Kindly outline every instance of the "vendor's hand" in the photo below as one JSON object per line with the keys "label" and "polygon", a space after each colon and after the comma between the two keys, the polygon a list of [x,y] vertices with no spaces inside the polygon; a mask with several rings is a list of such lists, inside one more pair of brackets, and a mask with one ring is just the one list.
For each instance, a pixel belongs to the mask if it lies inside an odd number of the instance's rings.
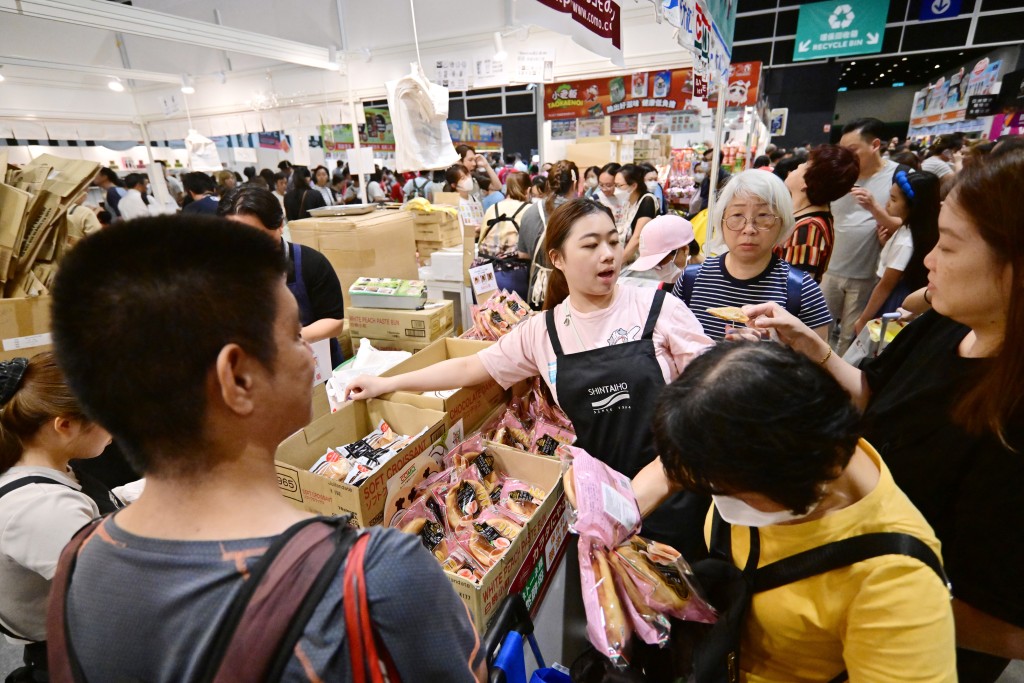
{"label": "vendor's hand", "polygon": [[738,327],[728,324],[725,327],[725,339],[728,341],[738,341],[742,340],[749,341],[762,341],[769,337],[767,330],[757,330],[744,326]]}
{"label": "vendor's hand", "polygon": [[377,397],[384,393],[388,393],[387,382],[386,378],[365,375],[361,375],[353,379],[345,388],[343,395],[343,400],[365,400]]}
{"label": "vendor's hand", "polygon": [[824,343],[821,337],[799,319],[787,311],[775,301],[763,304],[742,306],[742,310],[750,319],[746,325],[755,330],[774,330],[780,341],[795,350],[812,358],[817,358]]}

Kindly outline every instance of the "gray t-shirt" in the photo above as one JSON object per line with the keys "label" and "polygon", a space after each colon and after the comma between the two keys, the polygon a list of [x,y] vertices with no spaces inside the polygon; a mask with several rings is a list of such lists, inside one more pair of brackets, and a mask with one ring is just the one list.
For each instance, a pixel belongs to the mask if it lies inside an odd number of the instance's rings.
{"label": "gray t-shirt", "polygon": [[[108,517],[92,541],[81,550],[68,599],[69,631],[71,642],[90,681],[145,681],[149,683],[178,683],[194,679],[200,654],[207,648],[238,590],[274,538],[221,541],[175,541],[138,537],[119,528],[114,517]],[[484,657],[466,609],[436,561],[416,537],[389,529],[373,528],[365,559],[365,573],[371,617],[403,680],[475,681],[472,672]],[[296,647],[305,661],[292,657],[281,680],[306,683],[311,680],[345,682],[351,679],[339,574],[314,613]]]}
{"label": "gray t-shirt", "polygon": [[[861,206],[850,193],[830,204],[835,226],[835,236],[832,254],[826,274],[842,277],[863,279],[874,278],[877,269],[881,246],[878,241],[876,230],[877,221],[867,209]],[[897,163],[885,159],[881,169],[867,180],[858,180],[857,184],[870,192],[880,206],[884,207],[888,200],[893,175],[897,168]]]}
{"label": "gray t-shirt", "polygon": [[[520,226],[518,245],[518,250],[528,255],[531,260],[538,243],[545,231],[545,222],[541,219],[540,207],[537,203],[524,210],[518,222]],[[537,252],[537,264],[543,267],[550,267],[547,257],[542,246]],[[566,197],[555,196],[553,204],[556,208],[568,201]],[[544,204],[544,219],[550,219],[550,213],[546,205],[546,198],[539,203]]]}

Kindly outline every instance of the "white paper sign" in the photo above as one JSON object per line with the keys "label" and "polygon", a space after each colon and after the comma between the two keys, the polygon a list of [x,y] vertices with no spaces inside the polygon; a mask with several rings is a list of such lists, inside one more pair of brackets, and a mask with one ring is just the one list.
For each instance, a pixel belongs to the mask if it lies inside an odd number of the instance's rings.
{"label": "white paper sign", "polygon": [[332,369],[330,349],[330,339],[325,339],[310,344],[314,355],[315,363],[314,379],[313,386],[317,386],[327,381],[332,375]]}
{"label": "white paper sign", "polygon": [[554,81],[554,61],[555,51],[551,49],[540,49],[538,50],[520,51],[517,56],[514,78],[518,81],[534,83],[549,83]]}
{"label": "white paper sign", "polygon": [[463,91],[469,89],[470,65],[469,60],[463,59],[458,60],[437,60],[435,64],[436,81],[450,90],[457,91]]}
{"label": "white paper sign", "polygon": [[352,174],[374,174],[374,150],[369,147],[362,147],[359,149],[351,149],[347,151],[347,156],[349,169]]}
{"label": "white paper sign", "polygon": [[478,296],[498,289],[494,274],[493,264],[486,264],[469,269],[474,292]]}
{"label": "white paper sign", "polygon": [[51,333],[44,333],[42,334],[3,339],[2,343],[4,351],[12,351],[37,347],[52,344],[52,340]]}

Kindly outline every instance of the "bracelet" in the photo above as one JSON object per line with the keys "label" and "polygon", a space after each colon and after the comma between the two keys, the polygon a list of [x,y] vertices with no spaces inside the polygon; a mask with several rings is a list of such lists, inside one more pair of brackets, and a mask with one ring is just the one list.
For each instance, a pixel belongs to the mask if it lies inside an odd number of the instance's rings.
{"label": "bracelet", "polygon": [[833,355],[833,351],[830,345],[827,355],[823,358],[823,359],[819,361],[819,365],[823,365],[827,363],[832,356]]}

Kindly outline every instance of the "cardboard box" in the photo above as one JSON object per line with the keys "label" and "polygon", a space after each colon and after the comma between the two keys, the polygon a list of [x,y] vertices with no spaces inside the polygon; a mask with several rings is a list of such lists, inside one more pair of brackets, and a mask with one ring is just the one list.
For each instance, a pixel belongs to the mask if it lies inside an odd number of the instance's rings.
{"label": "cardboard box", "polygon": [[50,334],[50,308],[51,300],[48,295],[30,298],[0,299],[0,340],[3,344],[0,348],[0,361],[20,357],[29,357],[52,348],[52,342]]}
{"label": "cardboard box", "polygon": [[461,232],[438,240],[425,240],[417,239],[416,242],[417,251],[420,255],[429,257],[430,254],[445,249],[462,246],[462,237]]}
{"label": "cardboard box", "polygon": [[559,460],[537,456],[503,446],[487,443],[488,451],[494,455],[498,469],[508,475],[542,487],[548,492],[546,499],[513,542],[508,551],[484,577],[479,585],[461,577],[445,574],[470,611],[479,632],[483,633],[505,597],[514,591],[523,593],[528,605],[533,606],[546,589],[564,552],[568,535],[567,510],[560,473]]}
{"label": "cardboard box", "polygon": [[357,216],[313,218],[290,221],[289,229],[294,242],[317,249],[327,258],[339,277],[346,309],[351,305],[348,289],[358,277],[384,277],[414,280],[418,278],[418,265],[415,258],[414,221],[410,212],[379,210],[373,213]]}
{"label": "cardboard box", "polygon": [[[278,448],[275,463],[279,487],[283,495],[300,509],[322,515],[336,516],[352,514],[354,523],[362,527],[378,524],[383,518],[388,479],[400,471],[408,462],[440,441],[444,435],[443,415],[438,412],[416,408],[412,406],[376,400],[347,402],[338,411],[319,418],[284,441]],[[309,469],[328,449],[351,443],[373,432],[382,418],[399,434],[412,435],[427,427],[426,432],[357,487],[311,473]]]}
{"label": "cardboard box", "polygon": [[[423,394],[407,392],[395,392],[385,396],[386,400],[432,410],[443,412],[446,426],[451,429],[461,419],[465,434],[471,433],[497,407],[506,403],[509,397],[507,392],[492,380],[480,385],[462,388],[447,398],[440,398],[433,391]],[[388,377],[428,367],[449,359],[470,356],[490,346],[493,342],[449,338],[436,341],[427,348],[387,371],[381,376]]]}
{"label": "cardboard box", "polygon": [[346,360],[352,358],[354,355],[354,351],[352,337],[349,322],[347,319],[343,321],[343,328],[341,334],[337,337],[343,355]]}
{"label": "cardboard box", "polygon": [[[427,348],[438,341],[418,341],[368,338],[374,348],[378,350],[387,351],[407,351],[414,354]],[[454,328],[449,328],[442,333],[442,338],[454,337]],[[360,337],[353,335],[353,344],[358,348]]]}
{"label": "cardboard box", "polygon": [[[455,243],[461,242],[462,234],[458,218],[447,213],[439,211],[425,216],[414,215],[414,236],[417,241],[440,242],[454,240]],[[445,246],[452,246],[450,243]]]}
{"label": "cardboard box", "polygon": [[424,310],[400,310],[352,307],[345,311],[352,335],[360,338],[406,340],[413,341],[433,341],[443,336],[446,331],[453,327],[453,305],[451,301],[428,301]]}
{"label": "cardboard box", "polygon": [[454,247],[441,251],[435,251],[430,254],[431,269],[434,279],[449,282],[464,282],[463,273],[464,257],[463,248]]}

